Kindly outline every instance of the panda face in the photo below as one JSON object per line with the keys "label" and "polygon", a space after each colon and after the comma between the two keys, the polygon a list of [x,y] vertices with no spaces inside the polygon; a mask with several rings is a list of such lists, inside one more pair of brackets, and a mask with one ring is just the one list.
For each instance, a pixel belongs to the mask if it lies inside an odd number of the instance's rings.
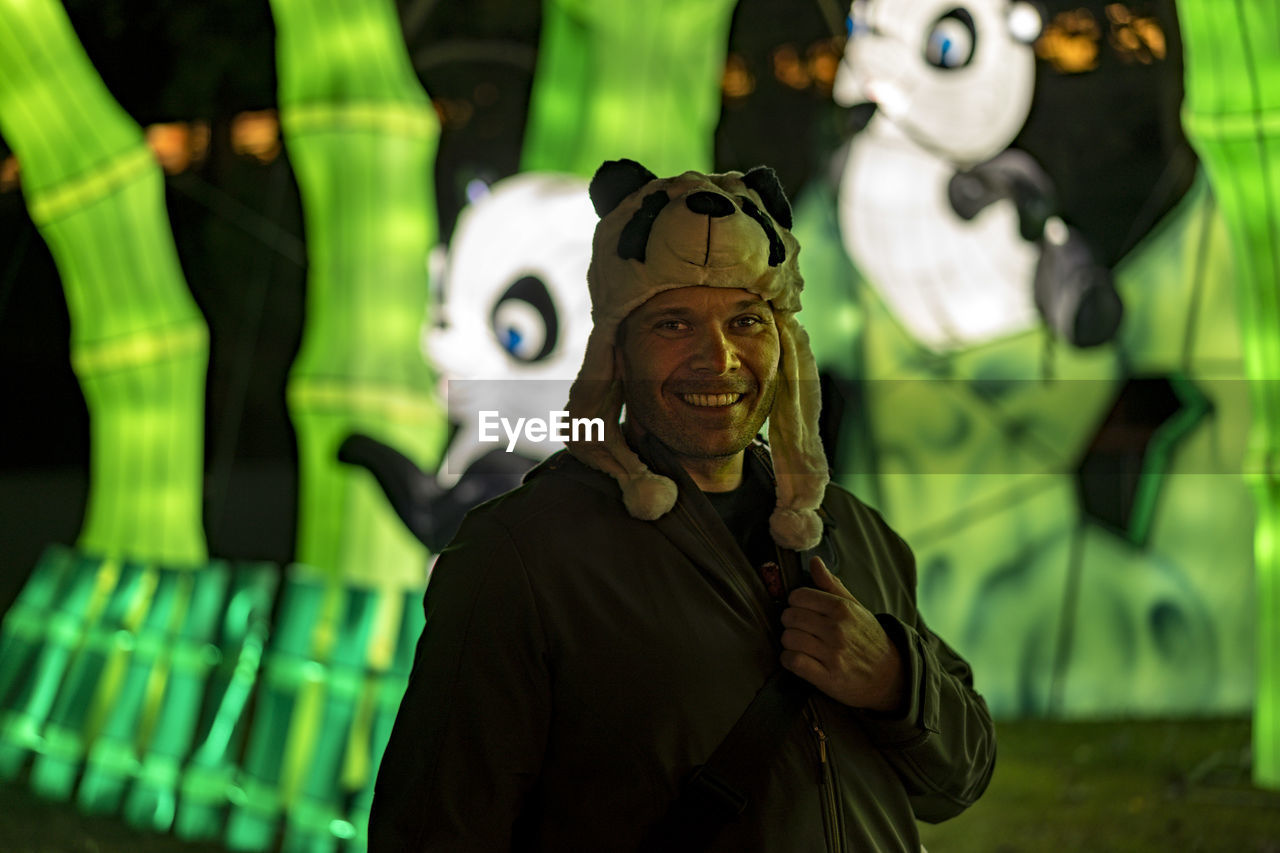
{"label": "panda face", "polygon": [[565,176],[531,173],[504,179],[465,210],[456,228],[442,275],[440,324],[430,331],[425,342],[428,354],[445,379],[571,379],[580,363],[589,326],[590,305],[585,278],[595,217],[582,180]]}
{"label": "panda face", "polygon": [[1030,107],[1034,78],[1034,57],[1024,20],[1030,9],[1025,3],[990,0],[856,0],[850,14],[850,36],[833,91],[837,101],[847,106],[870,101],[879,105],[875,122],[888,122],[919,145],[962,167],[986,160],[1007,147],[1024,124]]}
{"label": "panda face", "polygon": [[[450,419],[457,426],[436,477],[446,487],[495,446],[478,441],[477,418],[479,411],[494,410],[509,418],[546,417],[548,412],[562,408],[571,382],[581,364],[590,328],[590,301],[585,279],[591,249],[590,240],[596,219],[583,179],[527,172],[495,183],[488,193],[472,202],[459,218],[445,261],[432,280],[438,281],[441,300],[436,312],[437,324],[426,330],[423,349],[442,377]],[[516,450],[534,459],[549,452],[546,444],[526,445],[523,441]]]}

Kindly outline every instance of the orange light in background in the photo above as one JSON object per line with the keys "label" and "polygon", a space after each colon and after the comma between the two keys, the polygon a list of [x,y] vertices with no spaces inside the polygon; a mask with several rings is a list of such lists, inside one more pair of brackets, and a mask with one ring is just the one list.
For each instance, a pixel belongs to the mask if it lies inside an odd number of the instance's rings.
{"label": "orange light in background", "polygon": [[1037,56],[1050,62],[1057,71],[1064,73],[1081,73],[1093,70],[1098,66],[1099,44],[1101,33],[1100,26],[1089,10],[1082,8],[1057,13],[1033,46]]}
{"label": "orange light in background", "polygon": [[281,148],[279,121],[275,110],[245,111],[236,115],[231,122],[231,147],[233,152],[239,155],[252,157],[264,164],[272,161],[279,155]]}
{"label": "orange light in background", "polygon": [[203,161],[207,153],[209,140],[209,129],[207,123],[174,122],[147,126],[145,133],[146,140],[165,173],[171,175],[177,174]]}
{"label": "orange light in background", "polygon": [[1164,34],[1157,21],[1153,18],[1135,16],[1130,9],[1118,2],[1106,6],[1106,14],[1111,26],[1108,41],[1124,61],[1145,64],[1164,59],[1166,54],[1166,42]]}
{"label": "orange light in background", "polygon": [[1163,60],[1167,54],[1165,36],[1156,19],[1150,18],[1140,18],[1135,20],[1134,25],[1135,30],[1156,59]]}
{"label": "orange light in background", "polygon": [[771,55],[771,59],[774,76],[783,84],[793,89],[800,90],[806,89],[810,84],[811,78],[807,68],[801,61],[794,45],[787,43],[774,49]]}
{"label": "orange light in background", "polygon": [[166,174],[176,174],[185,170],[190,163],[188,141],[189,131],[183,123],[150,124],[145,130],[145,140]]}
{"label": "orange light in background", "polygon": [[465,127],[474,115],[475,109],[471,101],[465,99],[435,98],[433,102],[437,115],[442,125],[448,129],[455,130]]}
{"label": "orange light in background", "polygon": [[829,95],[844,51],[844,39],[832,38],[816,42],[810,45],[807,52],[807,60],[808,72],[815,87],[825,95]]}
{"label": "orange light in background", "polygon": [[11,155],[0,162],[0,192],[3,192],[15,190],[19,185],[19,167],[18,162],[15,156]]}
{"label": "orange light in background", "polygon": [[740,99],[748,96],[755,90],[755,79],[749,69],[745,60],[740,55],[731,53],[727,56],[724,72],[722,78],[722,94],[727,99]]}

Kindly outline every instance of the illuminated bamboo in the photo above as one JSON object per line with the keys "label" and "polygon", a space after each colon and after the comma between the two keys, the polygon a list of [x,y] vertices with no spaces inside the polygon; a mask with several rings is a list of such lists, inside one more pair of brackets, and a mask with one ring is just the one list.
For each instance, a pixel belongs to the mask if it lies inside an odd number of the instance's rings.
{"label": "illuminated bamboo", "polygon": [[714,135],[720,112],[720,85],[726,54],[734,0],[549,0],[543,4],[543,27],[523,152],[523,171],[561,171],[590,177],[603,160],[627,157],[638,160],[657,174],[677,174],[689,169],[711,171],[714,164]]}
{"label": "illuminated bamboo", "polygon": [[54,0],[0,0],[0,129],[17,155],[30,214],[51,250],[61,276],[71,320],[71,360],[88,405],[90,426],[90,490],[79,547],[94,554],[190,566],[200,565],[207,555],[202,523],[204,392],[208,350],[207,327],[185,284],[164,205],[163,174],[143,141],[142,132],[112,98],[85,54],[60,5]]}
{"label": "illuminated bamboo", "polygon": [[432,174],[438,129],[434,110],[411,68],[394,7],[390,0],[271,0],[276,26],[280,116],[288,154],[302,195],[309,260],[304,340],[289,377],[288,402],[298,441],[300,494],[297,551],[266,654],[245,761],[236,782],[226,842],[235,849],[269,849],[283,823],[283,850],[362,849],[369,795],[388,730],[383,695],[401,696],[408,673],[396,664],[417,637],[403,634],[415,625],[429,555],[405,528],[368,472],[338,463],[338,445],[352,431],[374,436],[430,469],[443,442],[445,424],[419,344],[428,299],[426,258],[436,236]]}
{"label": "illuminated bamboo", "polygon": [[368,473],[337,462],[340,441],[353,430],[371,434],[428,467],[443,438],[444,422],[432,395],[431,377],[418,347],[427,299],[426,256],[435,239],[432,171],[438,128],[434,112],[412,69],[391,2],[275,0],[281,119],[289,158],[297,175],[304,208],[309,264],[304,337],[289,379],[288,402],[298,438],[300,491],[297,560],[332,578],[398,588],[422,583],[428,556],[395,515]]}
{"label": "illuminated bamboo", "polygon": [[1207,171],[1227,225],[1235,257],[1246,375],[1250,381],[1254,419],[1247,476],[1255,494],[1258,509],[1255,545],[1257,608],[1257,678],[1253,727],[1254,779],[1257,784],[1280,789],[1280,555],[1276,548],[1280,527],[1280,408],[1280,70],[1280,7],[1262,0],[1179,0],[1177,5],[1186,59],[1186,96],[1183,112],[1183,124]]}
{"label": "illuminated bamboo", "polygon": [[[46,796],[69,799],[81,777],[80,800],[87,807],[114,812],[133,783],[131,816],[166,828],[176,802],[173,769],[192,740],[203,686],[205,649],[217,655],[210,618],[189,621],[191,590],[205,591],[200,610],[219,607],[226,569],[207,566],[202,519],[204,392],[209,340],[206,325],[186,286],[165,209],[163,177],[138,127],[114,100],[86,56],[61,6],[53,0],[0,0],[0,128],[18,157],[29,213],[51,250],[61,278],[71,321],[70,357],[89,409],[90,477],[86,514],[75,554],[54,549],[37,566],[0,632],[0,669],[9,674],[0,686],[0,775],[13,778],[34,753],[30,784]],[[149,754],[151,745],[161,741],[168,753]]]}

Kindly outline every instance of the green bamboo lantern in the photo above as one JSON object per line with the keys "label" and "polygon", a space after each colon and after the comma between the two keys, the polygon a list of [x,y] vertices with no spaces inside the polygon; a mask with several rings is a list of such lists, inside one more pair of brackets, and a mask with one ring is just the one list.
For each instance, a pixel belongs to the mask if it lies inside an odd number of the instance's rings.
{"label": "green bamboo lantern", "polygon": [[287,149],[302,195],[310,261],[304,338],[289,379],[288,402],[298,439],[300,494],[297,564],[289,569],[273,633],[267,645],[245,757],[231,791],[232,806],[224,840],[235,850],[269,850],[280,837],[283,850],[362,849],[376,768],[406,681],[414,643],[421,628],[421,597],[429,555],[400,522],[368,472],[338,463],[338,445],[352,431],[376,437],[429,469],[443,441],[445,424],[419,344],[428,297],[426,259],[436,234],[432,173],[438,126],[434,111],[410,65],[394,7],[388,0],[271,1],[277,28],[280,115]]}
{"label": "green bamboo lantern", "polygon": [[0,637],[0,778],[15,779],[30,764],[30,784],[44,796],[75,801],[88,812],[123,814],[134,825],[162,832],[172,829],[189,838],[213,838],[221,832],[236,758],[244,736],[245,709],[257,676],[279,571],[268,564],[229,565],[214,561],[196,572],[134,561],[94,557],[56,545],[48,550],[7,614]]}
{"label": "green bamboo lantern", "polygon": [[627,157],[639,160],[658,175],[676,174],[689,169],[708,171],[713,167],[714,134],[720,111],[720,86],[735,0],[650,0],[641,4],[624,0],[547,0],[543,5],[543,27],[523,152],[522,171],[555,171],[590,176],[603,160]]}
{"label": "green bamboo lantern", "polygon": [[199,566],[207,557],[202,522],[204,392],[208,350],[207,327],[184,282],[165,210],[162,172],[145,145],[141,131],[112,98],[86,56],[60,5],[54,0],[0,1],[0,129],[17,155],[30,214],[51,249],[63,283],[71,321],[71,359],[90,414],[90,491],[79,547],[95,555],[159,561],[172,566]]}
{"label": "green bamboo lantern", "polygon": [[[29,767],[31,786],[47,796],[78,800],[86,810],[122,812],[137,824],[165,830],[173,825],[185,782],[181,769],[197,751],[196,765],[228,771],[247,691],[257,674],[253,646],[261,646],[274,592],[274,575],[207,562],[201,519],[205,374],[208,348],[206,326],[183,280],[165,210],[163,177],[138,128],[113,99],[90,63],[60,5],[52,0],[0,1],[0,128],[18,156],[30,215],[50,247],[64,286],[71,322],[71,358],[90,414],[90,485],[86,518],[75,551],[52,547],[35,568],[0,629],[0,776],[13,779]],[[215,791],[213,808],[221,808],[226,794]]]}
{"label": "green bamboo lantern", "polygon": [[418,346],[428,297],[426,257],[435,239],[432,172],[438,125],[432,106],[412,70],[392,3],[355,0],[318,3],[277,0],[271,4],[278,28],[279,103],[286,146],[303,198],[309,263],[304,338],[289,379],[288,402],[298,439],[300,491],[297,560],[334,579],[400,588],[422,584],[428,556],[394,514],[369,474],[337,462],[337,448],[347,434],[356,430],[385,441],[428,468],[443,438],[444,421],[432,395],[432,379]]}
{"label": "green bamboo lantern", "polygon": [[1225,4],[1206,0],[1179,0],[1177,5],[1186,56],[1186,95],[1182,121],[1207,170],[1229,231],[1235,257],[1245,363],[1254,415],[1247,477],[1253,489],[1258,508],[1255,547],[1257,607],[1257,679],[1253,729],[1255,782],[1280,788],[1280,550],[1280,475],[1275,466],[1280,454],[1280,310],[1280,41],[1280,10],[1274,3],[1251,0]]}
{"label": "green bamboo lantern", "polygon": [[245,760],[231,792],[233,807],[224,840],[236,850],[271,850],[283,824],[283,849],[287,851],[364,850],[376,771],[408,679],[415,643],[423,625],[420,588],[397,591],[340,586],[297,570],[288,579],[265,658]]}

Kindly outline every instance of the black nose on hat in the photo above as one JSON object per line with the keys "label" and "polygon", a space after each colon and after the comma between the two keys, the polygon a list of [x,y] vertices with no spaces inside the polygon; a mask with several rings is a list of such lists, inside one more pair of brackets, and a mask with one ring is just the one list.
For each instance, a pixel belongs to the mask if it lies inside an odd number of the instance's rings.
{"label": "black nose on hat", "polygon": [[717,217],[723,217],[733,214],[736,210],[734,204],[725,196],[718,193],[707,191],[700,191],[689,195],[686,199],[686,206],[695,213]]}

